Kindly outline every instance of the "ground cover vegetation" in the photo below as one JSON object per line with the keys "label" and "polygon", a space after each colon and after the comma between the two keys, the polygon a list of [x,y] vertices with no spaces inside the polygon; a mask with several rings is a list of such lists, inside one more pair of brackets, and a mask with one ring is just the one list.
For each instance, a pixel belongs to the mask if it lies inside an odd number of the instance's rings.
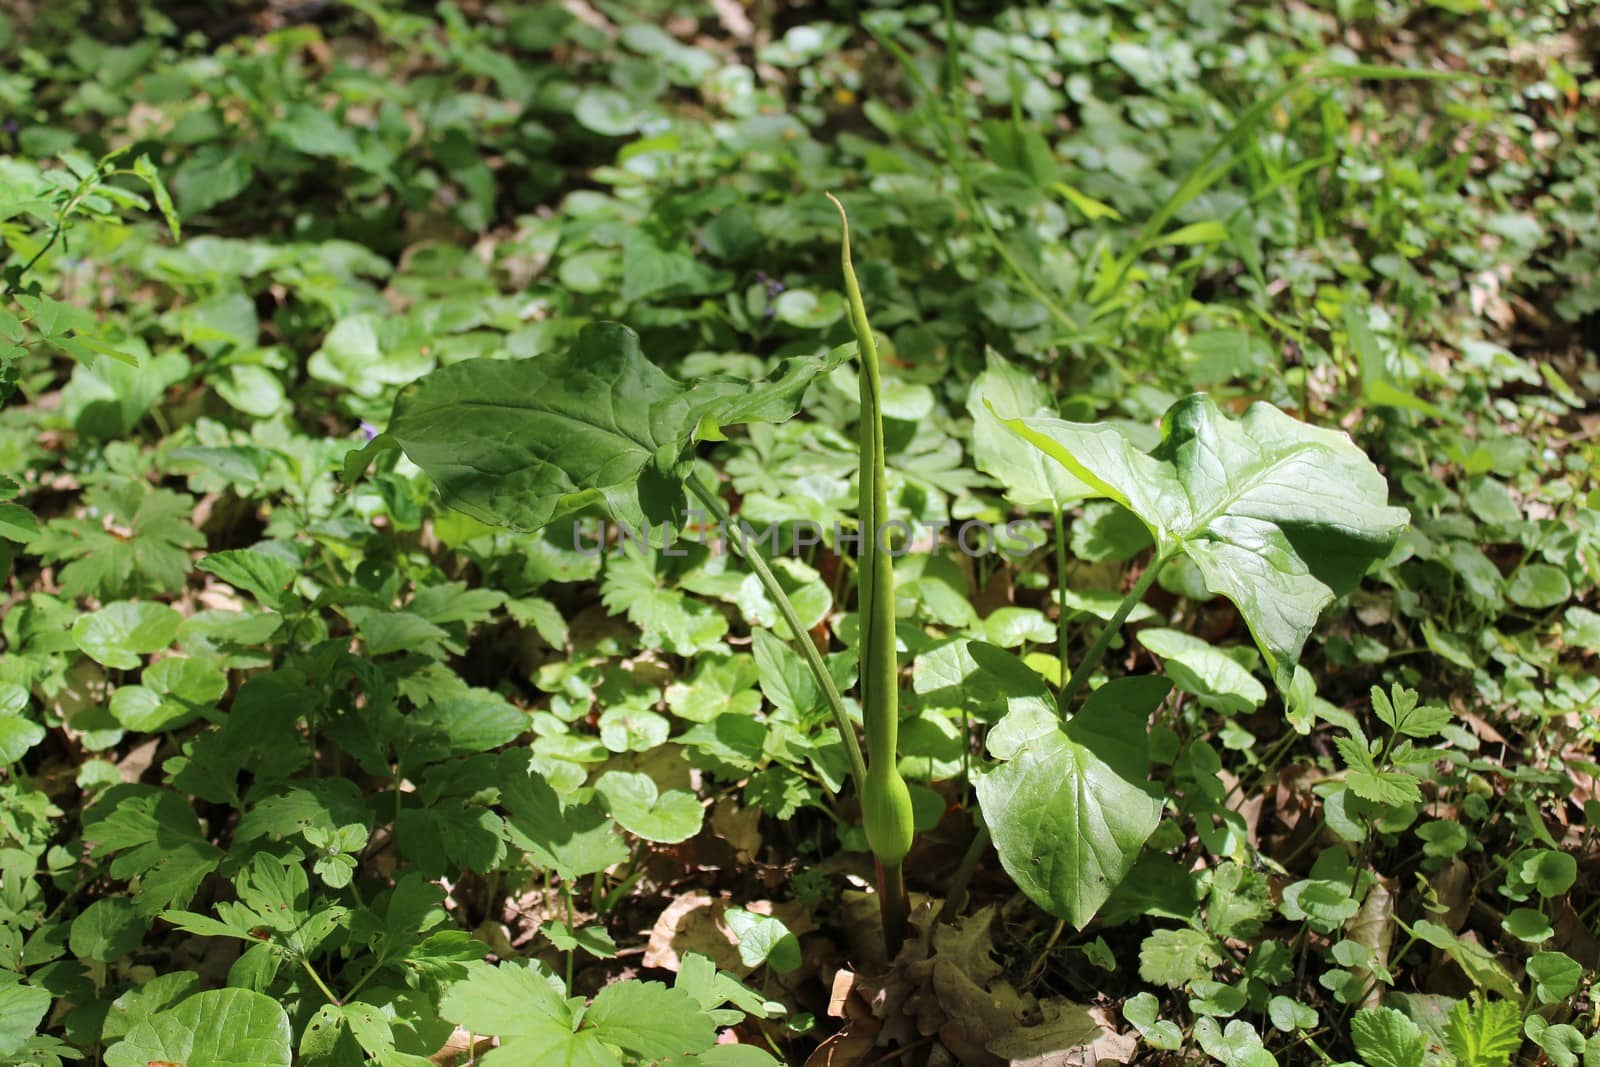
{"label": "ground cover vegetation", "polygon": [[8,574],[0,657],[0,1064],[162,1065],[1059,1064],[1350,1064],[1380,1067],[1598,1065],[1600,680],[1600,486],[1593,480],[1600,301],[1600,8],[1582,1],[853,3],[772,0],[100,5],[64,0],[0,18],[0,456],[0,559]]}

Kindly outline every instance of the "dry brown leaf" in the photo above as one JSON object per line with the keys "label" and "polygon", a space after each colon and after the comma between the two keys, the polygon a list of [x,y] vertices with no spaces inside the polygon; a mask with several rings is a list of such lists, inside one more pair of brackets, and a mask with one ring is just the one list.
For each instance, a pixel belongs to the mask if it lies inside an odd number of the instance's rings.
{"label": "dry brown leaf", "polygon": [[711,5],[723,26],[731,36],[742,41],[749,40],[754,32],[754,28],[742,5],[736,0],[711,0]]}
{"label": "dry brown leaf", "polygon": [[744,964],[738,952],[736,938],[726,925],[725,916],[729,908],[737,906],[754,913],[776,917],[797,937],[814,931],[816,926],[808,910],[791,903],[774,905],[771,901],[754,901],[741,904],[691,891],[674,900],[661,914],[652,928],[642,958],[643,966],[679,971],[683,954],[696,952],[709,958],[722,970],[743,978],[754,969]]}
{"label": "dry brown leaf", "polygon": [[1459,932],[1467,917],[1471,903],[1471,874],[1467,865],[1459,858],[1454,858],[1428,881],[1440,903],[1447,910],[1436,920],[1453,932]]}
{"label": "dry brown leaf", "polygon": [[487,1037],[479,1038],[474,1044],[472,1035],[463,1028],[457,1026],[443,1046],[427,1058],[438,1067],[451,1067],[467,1057],[478,1058],[494,1047],[494,1039]]}
{"label": "dry brown leaf", "polygon": [[804,1067],[862,1067],[881,1058],[881,1053],[877,1046],[877,1040],[881,1027],[878,1020],[870,1018],[854,1020],[822,1042],[804,1062]]}
{"label": "dry brown leaf", "polygon": [[137,745],[115,763],[121,780],[126,783],[136,783],[151,765],[161,743],[160,739],[156,738]]}
{"label": "dry brown leaf", "polygon": [[763,841],[759,828],[761,814],[759,809],[743,807],[733,798],[725,798],[716,802],[711,812],[710,823],[713,833],[732,846],[740,862],[748,862],[754,859],[760,852]]}
{"label": "dry brown leaf", "polygon": [[1373,969],[1386,970],[1393,945],[1395,928],[1394,911],[1398,888],[1392,878],[1380,878],[1374,882],[1357,915],[1348,928],[1349,939],[1368,949],[1372,956],[1373,968],[1354,968],[1353,972],[1357,980],[1368,991],[1362,1003],[1362,1007],[1377,1007],[1381,1000],[1384,984],[1373,980]]}
{"label": "dry brown leaf", "polygon": [[1008,1063],[1008,1067],[1076,1067],[1101,1061],[1126,1062],[1136,1042],[1131,1038],[1122,1038],[1104,1022],[1104,1012],[1098,1018],[1088,1007],[1060,998],[1052,998],[1039,1004],[1043,1021],[1033,1026],[1019,1027],[990,1041],[988,1050]]}
{"label": "dry brown leaf", "polygon": [[688,952],[697,952],[708,957],[722,970],[742,973],[742,964],[736,947],[719,921],[729,905],[726,901],[691,892],[674,900],[659,916],[651,931],[643,957],[645,967],[657,967],[675,972],[680,968],[682,955]]}

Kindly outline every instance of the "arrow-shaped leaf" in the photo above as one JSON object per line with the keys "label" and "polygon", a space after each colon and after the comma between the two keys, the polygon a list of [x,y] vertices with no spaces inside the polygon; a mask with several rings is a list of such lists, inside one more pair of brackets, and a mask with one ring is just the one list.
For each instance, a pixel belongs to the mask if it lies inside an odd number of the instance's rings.
{"label": "arrow-shaped leaf", "polygon": [[1146,523],[1164,559],[1183,552],[1199,569],[1209,589],[1231,599],[1241,611],[1281,690],[1287,690],[1301,649],[1323,608],[1352,589],[1371,564],[1388,554],[1409,518],[1405,510],[1387,506],[1387,484],[1372,463],[1343,433],[1307,426],[1263,402],[1252,406],[1241,421],[1226,418],[1207,395],[1194,394],[1176,403],[1163,418],[1161,444],[1149,454],[1140,452],[1121,432],[1109,427],[1044,418],[1011,419],[1006,423],[1103,495],[1121,503]]}
{"label": "arrow-shaped leaf", "polygon": [[1156,675],[1113,680],[1094,692],[1066,727],[1031,733],[1011,759],[978,779],[976,792],[1003,866],[1031,901],[1082,929],[1126,876],[1143,845],[1158,824],[1163,803],[1146,787],[1148,717],[1170,691],[1170,683]]}
{"label": "arrow-shaped leaf", "polygon": [[693,441],[734,423],[782,421],[792,416],[808,383],[840,364],[848,352],[789,360],[771,380],[761,383],[709,381],[691,388],[673,379],[643,356],[636,333],[614,322],[586,325],[569,351],[556,355],[519,360],[473,359],[442,368],[405,387],[397,398],[387,434],[434,480],[447,504],[483,522],[532,530],[588,506],[600,504],[615,520],[637,530],[678,519]]}

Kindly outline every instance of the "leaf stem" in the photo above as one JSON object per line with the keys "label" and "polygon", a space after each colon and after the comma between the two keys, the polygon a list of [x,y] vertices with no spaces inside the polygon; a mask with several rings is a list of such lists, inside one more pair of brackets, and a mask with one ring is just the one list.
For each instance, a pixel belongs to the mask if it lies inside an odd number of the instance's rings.
{"label": "leaf stem", "polygon": [[330,1003],[337,1007],[342,1006],[342,1001],[337,997],[333,993],[316,972],[306,957],[300,955],[299,960],[303,968],[317,987],[325,996]]}
{"label": "leaf stem", "polygon": [[991,843],[992,837],[987,824],[979,827],[957,867],[946,891],[946,899],[939,912],[937,922],[952,922],[960,912],[969,885],[980,860]]}
{"label": "leaf stem", "polygon": [[1094,671],[1099,667],[1112,641],[1135,607],[1139,604],[1171,555],[1163,554],[1156,557],[1121,602],[1111,618],[1105,624],[1061,691],[1058,708],[1063,714],[1071,702],[1087,684]]}
{"label": "leaf stem", "polygon": [[687,483],[691,491],[707,508],[712,518],[725,530],[729,541],[750,566],[790,630],[793,643],[798,645],[822,692],[836,723],[858,793],[865,793],[866,767],[854,728],[836,684],[819,650],[810,638],[791,601],[762,556],[732,529],[732,519],[726,507],[713,489],[694,474]]}
{"label": "leaf stem", "polygon": [[1068,612],[1066,598],[1066,534],[1063,510],[1058,509],[1054,542],[1056,569],[1058,613],[1057,631],[1058,643],[1058,708],[1064,707],[1066,702],[1066,671],[1068,640]]}

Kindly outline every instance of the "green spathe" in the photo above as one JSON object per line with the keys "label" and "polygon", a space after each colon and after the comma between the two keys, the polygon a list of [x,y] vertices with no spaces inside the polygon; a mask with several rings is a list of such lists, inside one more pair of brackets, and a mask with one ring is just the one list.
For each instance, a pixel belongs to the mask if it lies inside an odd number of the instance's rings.
{"label": "green spathe", "polygon": [[1114,428],[1043,418],[1010,419],[1006,423],[1104,496],[1121,503],[1141,519],[1155,538],[1159,559],[1182,552],[1197,565],[1209,589],[1235,602],[1269,664],[1280,689],[1287,692],[1298,656],[1320,613],[1337,597],[1349,592],[1373,563],[1387,556],[1410,517],[1404,509],[1388,506],[1384,477],[1344,433],[1309,426],[1264,403],[1254,404],[1240,421],[1225,417],[1210,397],[1196,393],[1177,402],[1162,419],[1162,442],[1147,455]]}

